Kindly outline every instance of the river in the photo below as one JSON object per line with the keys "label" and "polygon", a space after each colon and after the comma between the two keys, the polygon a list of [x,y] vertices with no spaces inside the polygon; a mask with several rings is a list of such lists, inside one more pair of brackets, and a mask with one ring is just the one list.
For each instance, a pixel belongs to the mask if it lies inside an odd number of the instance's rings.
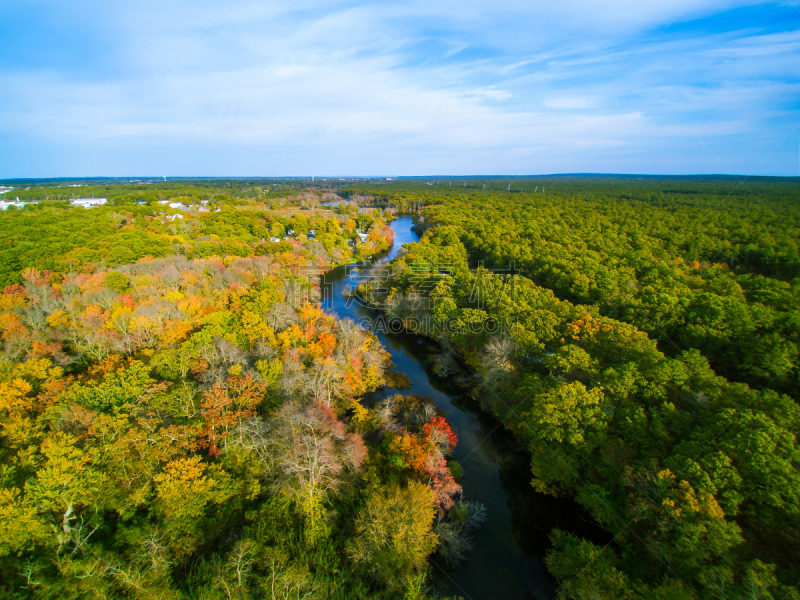
{"label": "river", "polygon": [[[501,425],[449,381],[435,375],[432,368],[438,345],[415,334],[386,332],[379,329],[376,334],[399,371],[410,377],[413,386],[404,393],[390,387],[374,394],[373,401],[397,393],[430,396],[446,413],[446,418],[457,431],[459,440],[454,455],[465,471],[461,483],[466,499],[484,503],[488,518],[475,535],[475,548],[460,566],[450,569],[435,554],[432,558],[434,590],[441,595],[459,595],[468,600],[509,600],[554,597],[556,587],[543,567],[543,558],[549,546],[548,535],[556,527],[593,539],[603,535],[579,507],[571,502],[536,493],[530,485],[529,457]],[[341,319],[348,318],[357,322],[376,321],[381,314],[343,296],[344,289],[358,285],[359,265],[348,265],[332,270],[324,276],[323,307],[326,312]],[[390,223],[394,236],[394,245],[379,262],[386,262],[395,258],[403,244],[418,241],[411,218],[398,218]]]}

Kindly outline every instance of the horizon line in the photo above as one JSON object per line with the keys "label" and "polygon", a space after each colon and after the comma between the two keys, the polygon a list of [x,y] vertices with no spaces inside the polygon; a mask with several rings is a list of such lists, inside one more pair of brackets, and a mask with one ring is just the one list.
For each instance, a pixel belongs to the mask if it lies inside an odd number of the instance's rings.
{"label": "horizon line", "polygon": [[126,180],[132,183],[137,181],[168,182],[172,180],[290,180],[316,182],[311,180],[327,181],[332,180],[373,180],[392,181],[404,179],[446,179],[457,180],[480,179],[517,179],[567,177],[588,177],[674,179],[709,178],[724,179],[763,179],[800,180],[800,175],[754,175],[707,173],[683,174],[622,173],[584,172],[559,173],[528,175],[489,174],[477,175],[449,175],[445,174],[423,175],[376,175],[272,176],[210,176],[206,175],[186,176],[106,176],[102,175],[77,177],[22,177],[0,178],[0,183],[25,182],[82,181],[103,181]]}

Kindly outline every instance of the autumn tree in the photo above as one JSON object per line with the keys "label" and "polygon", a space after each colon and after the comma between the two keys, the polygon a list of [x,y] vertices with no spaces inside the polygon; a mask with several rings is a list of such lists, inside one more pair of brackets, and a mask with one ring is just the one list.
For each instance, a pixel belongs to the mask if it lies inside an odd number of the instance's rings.
{"label": "autumn tree", "polygon": [[220,467],[206,465],[198,455],[172,461],[167,464],[163,472],[154,477],[156,497],[154,504],[155,511],[161,518],[171,541],[170,547],[174,555],[179,558],[185,556],[194,550],[201,534],[202,519],[208,506],[224,502],[232,494],[228,476]]}
{"label": "autumn tree", "polygon": [[437,539],[432,530],[434,515],[433,493],[427,486],[410,480],[406,488],[395,485],[384,488],[376,488],[370,491],[365,505],[356,518],[356,536],[347,544],[348,552],[352,559],[378,581],[396,589],[403,589],[410,584],[417,575],[426,570],[426,557],[436,549]]}
{"label": "autumn tree", "polygon": [[346,472],[359,469],[366,455],[366,449],[359,435],[347,433],[343,425],[328,407],[313,402],[304,406],[288,402],[267,422],[257,418],[242,425],[237,432],[237,445],[254,451],[264,463],[268,474],[273,480],[275,489],[296,501],[305,519],[307,540],[311,544],[328,534],[324,516],[324,504],[329,494],[341,485]]}
{"label": "autumn tree", "polygon": [[209,448],[209,454],[215,456],[220,454],[219,444],[227,445],[227,439],[231,429],[237,425],[250,419],[255,413],[256,408],[263,399],[266,392],[266,386],[255,381],[252,376],[232,376],[227,379],[227,387],[218,382],[205,392],[201,410],[204,421],[204,427],[201,434],[205,437],[203,445]]}

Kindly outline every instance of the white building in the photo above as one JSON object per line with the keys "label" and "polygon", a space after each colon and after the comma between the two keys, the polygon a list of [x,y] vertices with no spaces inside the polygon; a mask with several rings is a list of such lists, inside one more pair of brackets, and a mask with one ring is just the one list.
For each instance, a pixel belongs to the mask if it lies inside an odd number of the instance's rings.
{"label": "white building", "polygon": [[91,208],[91,207],[104,205],[108,202],[106,198],[82,198],[71,200],[71,204],[75,206],[80,206],[86,208]]}
{"label": "white building", "polygon": [[5,210],[9,207],[14,207],[20,209],[28,203],[20,202],[18,198],[15,202],[9,202],[0,200],[0,210]]}

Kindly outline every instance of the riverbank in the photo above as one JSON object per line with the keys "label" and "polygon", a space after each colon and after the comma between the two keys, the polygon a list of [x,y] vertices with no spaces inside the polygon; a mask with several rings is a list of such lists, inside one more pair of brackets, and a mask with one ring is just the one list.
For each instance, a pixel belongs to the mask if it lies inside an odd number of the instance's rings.
{"label": "riverbank", "polygon": [[[369,325],[389,354],[398,371],[407,374],[412,387],[402,391],[386,388],[372,394],[369,400],[376,402],[388,396],[416,394],[432,398],[458,432],[459,442],[453,454],[465,472],[461,483],[466,499],[483,503],[487,512],[487,520],[475,535],[475,548],[458,568],[450,569],[435,555],[431,558],[434,587],[441,595],[459,595],[476,600],[502,598],[517,600],[553,597],[556,586],[543,567],[543,557],[550,546],[549,533],[556,527],[586,537],[596,537],[597,532],[582,509],[573,503],[536,493],[530,486],[530,456],[519,448],[517,441],[493,416],[483,410],[456,385],[452,377],[441,377],[434,372],[434,363],[442,351],[435,342],[408,332],[396,332],[376,326],[382,314],[357,298],[345,297],[344,291],[365,281],[367,264],[341,266],[327,273],[324,279],[322,306],[328,314]],[[394,244],[388,254],[374,262],[382,265],[396,258],[404,244],[419,241],[410,218],[400,217],[390,224],[395,234]]]}

